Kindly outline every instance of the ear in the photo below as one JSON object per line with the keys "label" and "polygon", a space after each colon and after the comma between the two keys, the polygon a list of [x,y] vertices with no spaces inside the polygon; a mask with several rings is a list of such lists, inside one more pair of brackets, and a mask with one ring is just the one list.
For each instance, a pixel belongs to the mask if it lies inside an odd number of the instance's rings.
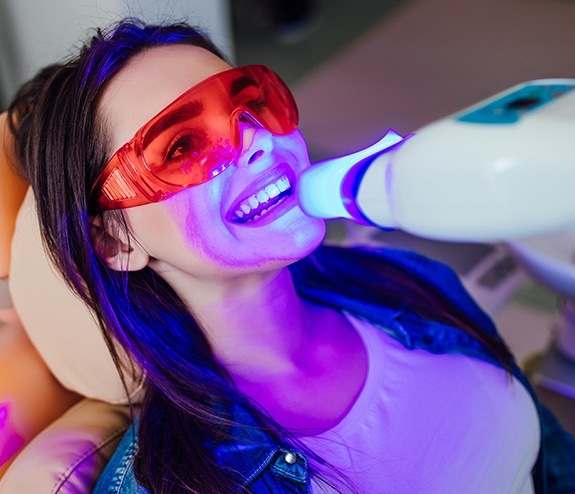
{"label": "ear", "polygon": [[145,249],[136,241],[130,238],[123,229],[114,225],[114,232],[109,231],[111,227],[107,221],[104,225],[101,216],[90,218],[90,233],[92,244],[96,253],[101,260],[103,260],[108,268],[117,271],[137,271],[142,269],[147,266],[150,258]]}

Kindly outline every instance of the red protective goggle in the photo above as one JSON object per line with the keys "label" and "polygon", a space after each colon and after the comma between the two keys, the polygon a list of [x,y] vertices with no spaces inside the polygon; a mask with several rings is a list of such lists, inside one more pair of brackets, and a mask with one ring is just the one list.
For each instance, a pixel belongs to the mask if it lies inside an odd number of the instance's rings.
{"label": "red protective goggle", "polygon": [[298,109],[291,93],[280,77],[267,67],[260,65],[249,65],[228,70],[211,76],[192,87],[171,103],[137,131],[134,137],[114,154],[96,181],[90,193],[90,208],[92,213],[109,209],[127,208],[160,201],[186,188],[203,183],[217,176],[235,161],[241,148],[241,139],[238,123],[240,116],[249,118],[276,135],[288,134],[296,129],[298,122]]}

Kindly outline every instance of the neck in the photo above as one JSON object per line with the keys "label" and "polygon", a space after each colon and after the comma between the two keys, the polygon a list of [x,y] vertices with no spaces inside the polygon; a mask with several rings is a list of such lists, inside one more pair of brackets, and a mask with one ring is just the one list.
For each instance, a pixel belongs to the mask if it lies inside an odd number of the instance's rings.
{"label": "neck", "polygon": [[367,356],[361,339],[344,315],[336,311],[306,302],[297,295],[289,269],[284,268],[272,273],[252,275],[212,286],[205,283],[201,286],[186,284],[186,291],[178,290],[208,337],[215,356],[228,372],[240,391],[260,405],[274,420],[298,434],[314,434],[328,429],[340,421],[358,395],[367,372]]}
{"label": "neck", "polygon": [[217,359],[235,376],[252,376],[265,371],[265,374],[288,371],[298,357],[306,340],[312,337],[312,320],[314,309],[302,300],[296,292],[290,272],[286,267],[278,271],[252,275],[227,281],[216,285],[188,287],[185,293],[179,292],[189,306],[196,319],[204,329]]}

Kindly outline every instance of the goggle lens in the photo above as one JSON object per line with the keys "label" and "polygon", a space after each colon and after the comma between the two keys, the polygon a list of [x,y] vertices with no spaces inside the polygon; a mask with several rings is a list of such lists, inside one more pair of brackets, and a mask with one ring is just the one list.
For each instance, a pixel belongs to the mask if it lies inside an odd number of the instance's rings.
{"label": "goggle lens", "polygon": [[292,132],[297,127],[298,119],[297,107],[288,88],[272,70],[264,66],[255,65],[235,68],[209,77],[191,88],[165,108],[138,131],[132,140],[115,153],[97,180],[91,192],[91,205],[93,210],[125,208],[159,201],[185,188],[203,183],[215,177],[229,166],[236,158],[241,146],[238,121],[245,117],[255,122],[276,135],[282,135]]}

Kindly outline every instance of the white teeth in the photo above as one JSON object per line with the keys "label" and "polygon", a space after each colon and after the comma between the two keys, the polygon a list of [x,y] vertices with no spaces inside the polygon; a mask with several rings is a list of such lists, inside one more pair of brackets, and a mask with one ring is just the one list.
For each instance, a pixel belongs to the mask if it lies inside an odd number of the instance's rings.
{"label": "white teeth", "polygon": [[[251,196],[240,204],[238,209],[234,213],[236,218],[240,219],[247,215],[261,204],[263,204],[276,197],[290,188],[290,184],[289,179],[285,176],[283,176],[274,183],[267,186],[256,194]],[[269,208],[266,208],[251,219],[256,219],[267,212]]]}
{"label": "white teeth", "polygon": [[257,194],[257,199],[259,203],[263,203],[268,201],[269,199],[269,197],[267,193],[263,190]]}
{"label": "white teeth", "polygon": [[265,192],[267,193],[270,198],[273,198],[280,194],[281,191],[279,189],[275,184],[271,184],[273,185],[270,185],[265,188]]}
{"label": "white teeth", "polygon": [[289,186],[289,180],[286,178],[288,177],[283,177],[277,182],[277,186],[281,192],[286,191]]}

